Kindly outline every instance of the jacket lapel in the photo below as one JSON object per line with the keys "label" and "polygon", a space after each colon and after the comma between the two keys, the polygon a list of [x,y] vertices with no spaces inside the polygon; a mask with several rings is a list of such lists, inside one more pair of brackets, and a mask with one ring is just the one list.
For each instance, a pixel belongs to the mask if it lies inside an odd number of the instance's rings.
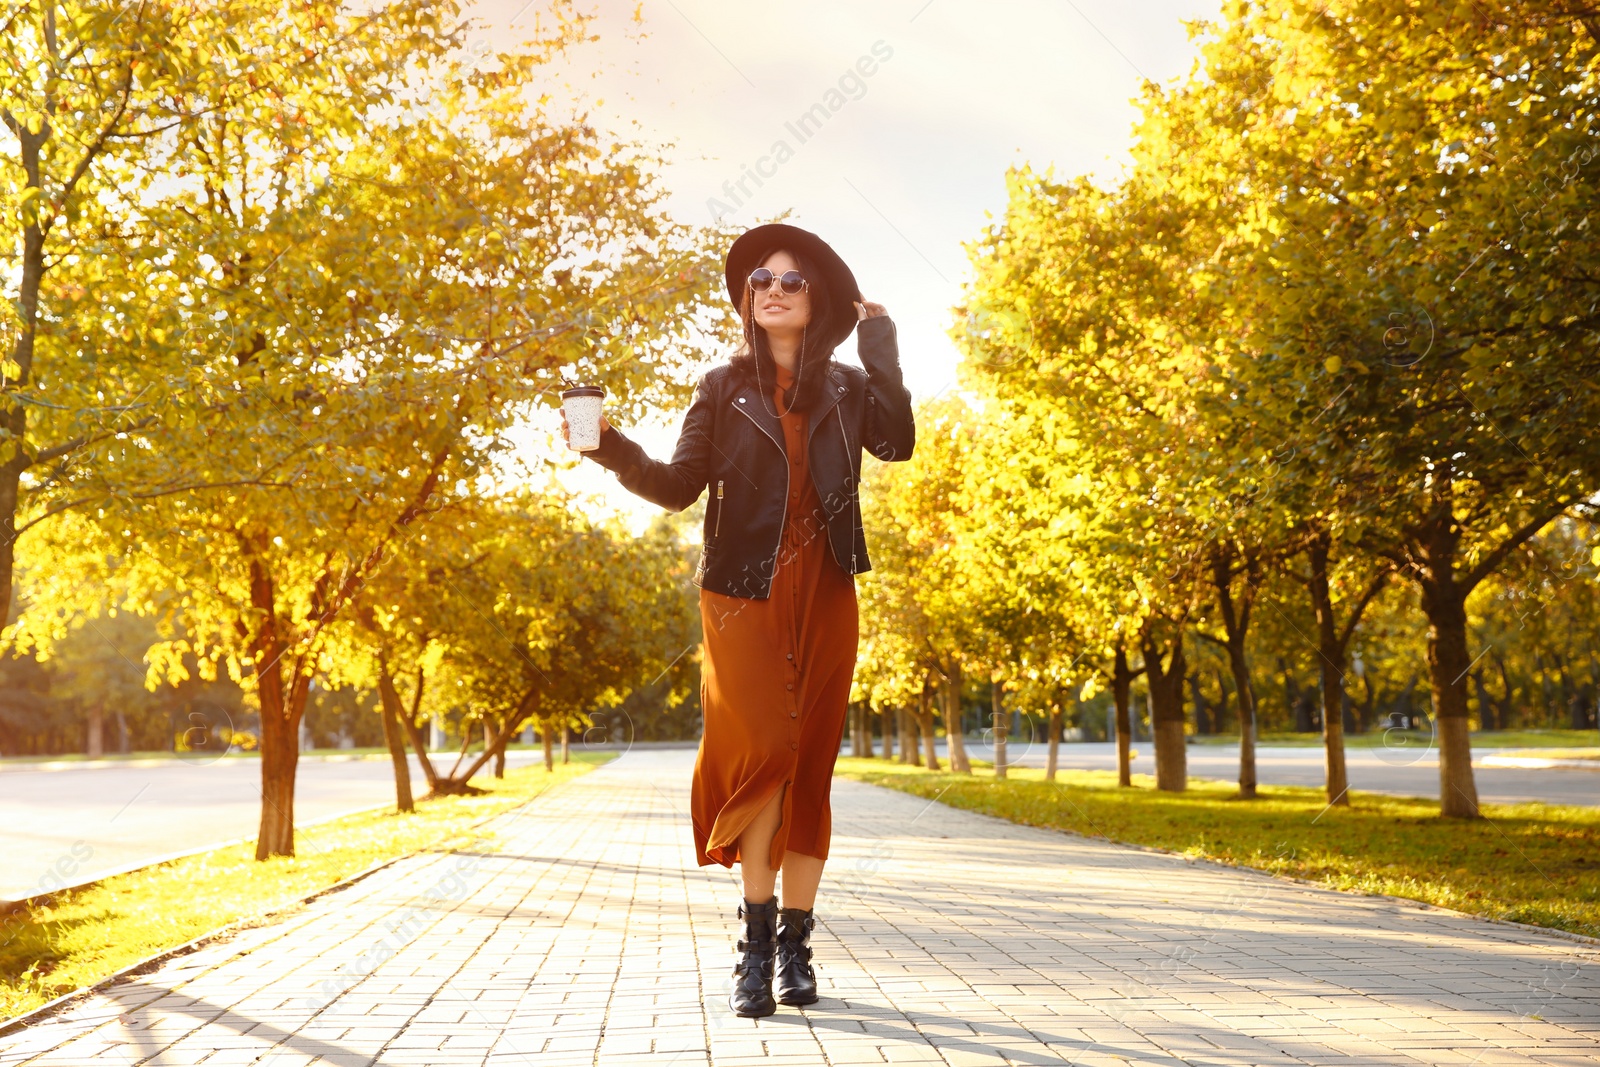
{"label": "jacket lapel", "polygon": [[829,368],[829,383],[816,408],[808,414],[807,446],[822,422],[843,397],[846,390],[843,373],[830,363]]}
{"label": "jacket lapel", "polygon": [[[783,434],[781,422],[769,408],[773,402],[770,396],[764,399],[755,385],[742,381],[732,396],[731,404],[750,417],[782,448]],[[807,446],[820,425],[842,398],[847,388],[843,372],[830,363],[829,368],[829,381],[816,408],[809,413],[807,423]]]}
{"label": "jacket lapel", "polygon": [[773,441],[783,451],[783,434],[781,421],[768,409],[772,399],[767,398],[765,404],[756,386],[747,382],[741,382],[730,400],[731,406],[737,408],[756,423]]}

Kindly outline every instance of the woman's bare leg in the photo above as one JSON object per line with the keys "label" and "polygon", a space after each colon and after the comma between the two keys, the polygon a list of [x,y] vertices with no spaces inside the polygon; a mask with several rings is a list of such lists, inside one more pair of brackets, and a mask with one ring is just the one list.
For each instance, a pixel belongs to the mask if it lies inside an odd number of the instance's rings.
{"label": "woman's bare leg", "polygon": [[772,840],[781,822],[783,789],[779,789],[771,800],[753,820],[739,838],[740,871],[745,899],[753,904],[765,903],[774,897],[777,874],[768,864]]}
{"label": "woman's bare leg", "polygon": [[[774,896],[778,873],[768,866],[772,839],[780,825],[783,791],[779,790],[740,836],[740,867],[745,899],[753,903],[764,903]],[[781,862],[782,880],[782,907],[812,910],[824,867],[824,860],[793,851],[786,851]]]}
{"label": "woman's bare leg", "polygon": [[786,851],[782,863],[782,896],[781,907],[802,909],[808,911],[813,909],[825,862],[815,857],[792,851]]}

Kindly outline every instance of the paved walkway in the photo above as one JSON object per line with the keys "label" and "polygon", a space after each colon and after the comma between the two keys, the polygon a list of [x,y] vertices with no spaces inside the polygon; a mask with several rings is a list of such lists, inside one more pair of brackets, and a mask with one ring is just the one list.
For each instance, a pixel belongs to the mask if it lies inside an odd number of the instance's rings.
{"label": "paved walkway", "polygon": [[653,1065],[1084,1064],[1592,1065],[1600,1054],[1600,947],[1401,904],[1316,890],[1256,875],[1018,826],[846,781],[835,785],[836,837],[815,938],[823,1001],[754,1022],[726,1011],[736,890],[731,871],[693,868],[686,809],[692,752],[635,752],[501,820],[498,845],[470,854],[416,856],[287,916],[123,981],[32,1028],[0,1038],[0,1064],[59,1065],[538,1065],[649,1063]]}

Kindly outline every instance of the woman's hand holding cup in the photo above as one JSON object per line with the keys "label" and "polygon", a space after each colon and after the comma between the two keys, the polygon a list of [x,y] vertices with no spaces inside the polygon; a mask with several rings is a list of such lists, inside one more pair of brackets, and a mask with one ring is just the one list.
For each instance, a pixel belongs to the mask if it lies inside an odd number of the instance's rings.
{"label": "woman's hand holding cup", "polygon": [[[602,410],[605,389],[597,386],[578,386],[562,391],[562,435],[569,449],[580,451],[592,451],[599,447],[602,436],[611,427]],[[573,435],[573,428],[569,420],[569,414],[577,423],[576,441]]]}
{"label": "woman's hand holding cup", "polygon": [[[561,410],[561,430],[564,442],[566,442],[569,448],[571,447],[569,427],[565,409]],[[602,413],[599,418],[600,429],[602,436],[612,428],[606,416]]]}
{"label": "woman's hand holding cup", "polygon": [[[562,408],[562,439],[570,449],[573,446],[570,431],[566,425],[566,408]],[[600,415],[600,434],[605,435],[606,430],[611,430],[611,420],[605,418],[605,412]]]}

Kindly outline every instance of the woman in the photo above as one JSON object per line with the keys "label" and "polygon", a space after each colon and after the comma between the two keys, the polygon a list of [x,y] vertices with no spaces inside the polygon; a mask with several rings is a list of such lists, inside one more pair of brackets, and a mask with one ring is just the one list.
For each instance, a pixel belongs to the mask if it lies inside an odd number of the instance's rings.
{"label": "woman", "polygon": [[[814,903],[831,836],[830,793],[857,653],[858,621],[854,576],[869,569],[857,495],[863,447],[884,460],[909,460],[915,441],[910,396],[902,383],[894,326],[883,306],[862,300],[855,278],[840,257],[815,234],[790,225],[769,223],[740,235],[726,255],[725,284],[743,323],[744,343],[737,355],[701,375],[670,464],[655,460],[603,418],[599,449],[584,453],[615,473],[623,487],[669,510],[684,510],[710,490],[700,562],[695,574],[704,634],[701,694],[705,725],[693,776],[691,812],[698,864],[740,865],[744,898],[730,1006],[741,1017],[770,1016],[779,1002],[798,1006],[818,1000],[810,943]],[[865,371],[830,358],[854,328]],[[782,871],[782,907],[773,892]]]}

